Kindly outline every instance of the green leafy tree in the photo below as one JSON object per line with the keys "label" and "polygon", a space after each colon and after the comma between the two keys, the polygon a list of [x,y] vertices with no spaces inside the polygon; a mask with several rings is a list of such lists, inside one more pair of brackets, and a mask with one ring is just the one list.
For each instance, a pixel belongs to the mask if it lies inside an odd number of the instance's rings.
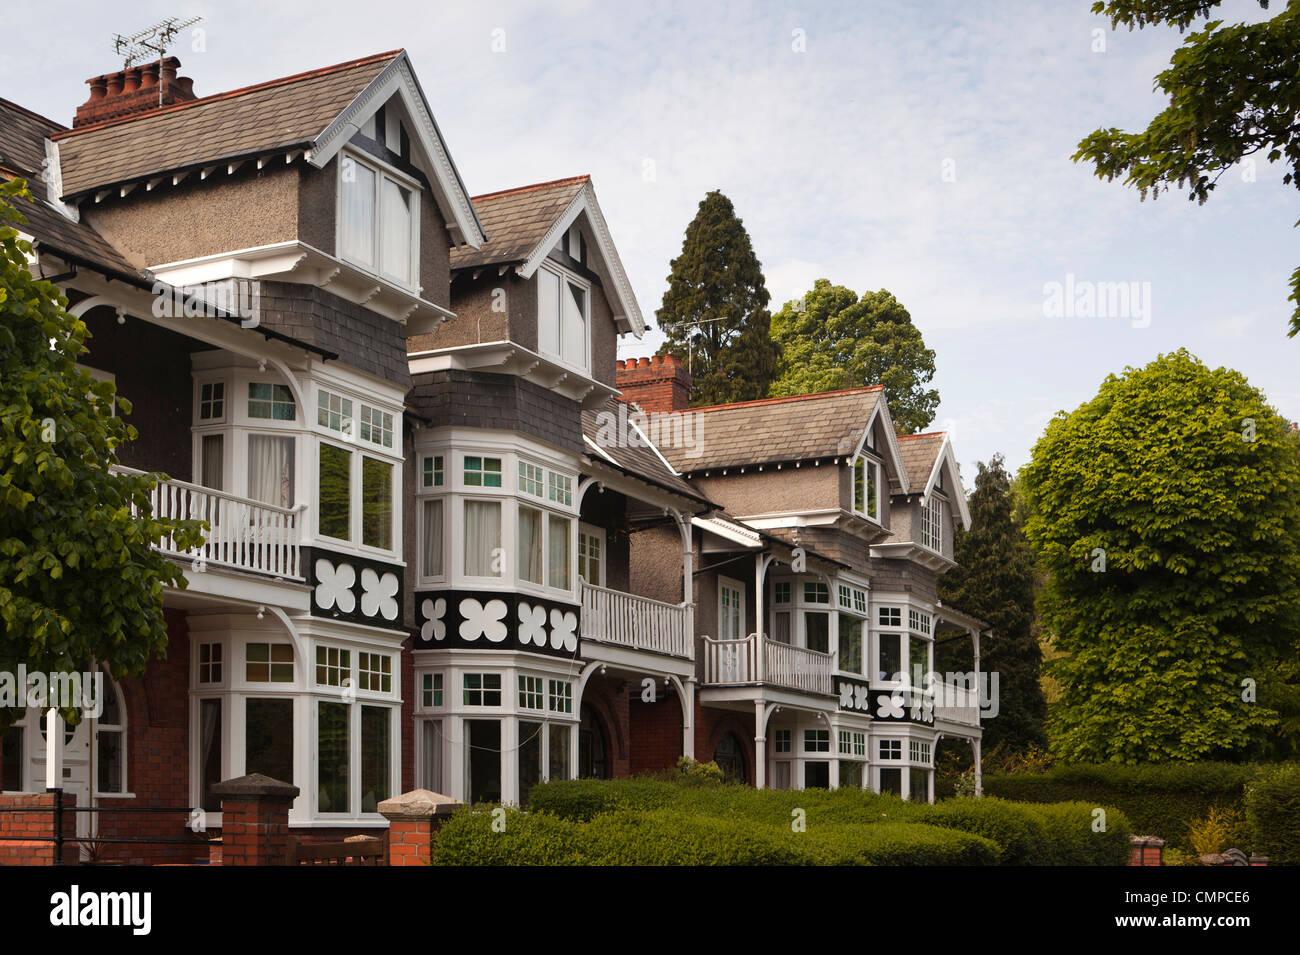
{"label": "green leafy tree", "polygon": [[1048,735],[1055,754],[1070,761],[1160,761],[1239,756],[1277,722],[1277,711],[1265,696],[1252,697],[1281,659],[1295,653],[1300,625],[1300,461],[1286,423],[1239,372],[1208,368],[1184,349],[1105,380],[1094,400],[1052,419],[1020,476],[1028,515],[1025,531],[1047,575],[1039,610],[1061,656],[1048,664],[1061,686],[1060,701],[1049,710]]}
{"label": "green leafy tree", "polygon": [[939,594],[944,603],[968,612],[990,624],[992,631],[981,639],[981,670],[999,674],[999,715],[984,724],[983,744],[990,749],[1001,744],[1006,751],[1017,752],[1048,744],[1044,728],[1046,706],[1040,682],[1041,654],[1036,633],[1035,591],[1037,579],[1032,550],[1013,518],[1014,501],[1011,480],[999,453],[987,465],[980,461],[974,489],[968,501],[972,519],[970,531],[957,529],[954,540],[954,556],[958,566],[938,579]]}
{"label": "green leafy tree", "polygon": [[[91,660],[108,663],[115,677],[142,673],[151,654],[165,650],[167,635],[162,606],[164,585],[184,586],[182,571],[150,547],[168,534],[182,550],[201,543],[201,525],[195,521],[162,521],[152,518],[148,495],[157,475],[127,476],[108,472],[117,461],[116,449],[137,434],[114,410],[115,385],[97,381],[77,364],[88,336],[85,324],[64,311],[67,303],[53,284],[34,279],[26,267],[31,248],[6,221],[25,221],[13,206],[29,197],[22,179],[0,184],[0,622],[0,671],[15,672],[18,665],[47,673],[83,673]],[[0,729],[21,716],[21,710],[0,707]],[[130,402],[116,397],[117,413],[128,414]],[[79,711],[66,710],[70,722],[80,721]]]}
{"label": "green leafy tree", "polygon": [[[1156,75],[1155,84],[1169,96],[1169,105],[1140,133],[1126,133],[1117,128],[1099,129],[1083,139],[1073,159],[1094,164],[1097,176],[1110,180],[1122,175],[1124,183],[1136,187],[1143,198],[1176,187],[1188,189],[1189,198],[1204,204],[1224,173],[1242,160],[1262,153],[1270,164],[1284,159],[1289,168],[1282,181],[1300,187],[1300,123],[1295,122],[1300,110],[1300,0],[1290,0],[1280,14],[1262,23],[1225,25],[1217,19],[1190,33],[1171,59],[1170,68]],[[1183,30],[1209,16],[1222,0],[1097,0],[1091,11],[1111,17],[1112,27],[1164,24]],[[1291,276],[1293,310],[1289,335],[1300,333],[1300,271],[1298,267]],[[1269,0],[1258,0],[1267,9]]]}
{"label": "green leafy tree", "polygon": [[910,314],[889,291],[866,292],[860,297],[848,288],[833,285],[826,279],[818,279],[802,301],[786,303],[772,319],[772,335],[781,349],[780,376],[769,389],[772,396],[809,394],[869,384],[882,384],[896,430],[902,434],[919,432],[932,422],[940,399],[937,390],[925,387],[935,375],[934,351],[926,348],[921,332],[912,322]]}
{"label": "green leafy tree", "polygon": [[669,285],[656,318],[667,339],[658,353],[675,355],[692,373],[691,405],[695,407],[764,397],[777,369],[779,352],[770,335],[769,293],[750,239],[730,200],[719,191],[710,191],[700,203],[696,216],[687,227],[681,254],[671,262]]}

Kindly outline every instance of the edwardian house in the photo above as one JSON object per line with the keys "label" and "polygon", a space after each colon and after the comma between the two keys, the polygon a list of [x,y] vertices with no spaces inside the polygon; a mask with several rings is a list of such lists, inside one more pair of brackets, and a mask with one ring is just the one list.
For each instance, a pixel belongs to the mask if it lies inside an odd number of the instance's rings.
{"label": "edwardian house", "polygon": [[[142,678],[114,682],[103,714],[49,737],[44,716],[31,711],[0,742],[1,789],[32,792],[59,785],[84,804],[203,808],[209,829],[222,825],[214,783],[256,772],[297,785],[289,825],[310,834],[384,827],[379,801],[417,786],[466,800],[524,803],[542,779],[621,776],[672,767],[682,754],[717,763],[758,787],[856,786],[932,799],[935,746],[946,737],[979,745],[978,640],[984,625],[939,602],[934,580],[952,564],[952,527],[969,519],[952,448],[944,434],[897,438],[879,388],[687,410],[690,380],[673,357],[617,361],[618,343],[647,329],[590,180],[583,176],[469,198],[405,53],[399,50],[200,99],[174,58],[94,78],[70,129],[0,99],[0,174],[30,182],[21,231],[34,242],[31,269],[59,286],[93,335],[83,364],[130,399],[139,439],[121,451],[123,466],[166,474],[152,495],[156,512],[208,522],[199,551],[160,548],[183,568],[188,586],[165,594],[170,646]],[[937,640],[971,639],[971,679],[937,694],[927,681]],[[83,835],[116,824],[79,815]]]}

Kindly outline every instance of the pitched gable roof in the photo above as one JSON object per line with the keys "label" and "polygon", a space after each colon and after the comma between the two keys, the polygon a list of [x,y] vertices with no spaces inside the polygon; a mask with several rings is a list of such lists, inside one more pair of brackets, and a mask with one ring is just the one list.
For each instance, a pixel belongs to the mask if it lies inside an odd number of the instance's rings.
{"label": "pitched gable roof", "polygon": [[853,455],[857,451],[878,402],[883,402],[883,386],[875,385],[833,392],[741,402],[689,410],[682,413],[697,415],[696,448],[664,447],[663,452],[673,466],[683,472]]}
{"label": "pitched gable roof", "polygon": [[645,328],[645,322],[598,202],[589,175],[579,176],[509,189],[476,197],[472,200],[489,237],[479,249],[452,249],[451,269],[462,270],[494,265],[515,265],[522,278],[529,279],[555,246],[566,229],[585,212],[596,247],[614,287],[607,294],[620,330],[641,338]]}
{"label": "pitched gable roof", "polygon": [[403,49],[395,50],[133,115],[56,133],[65,197],[75,199],[109,188],[170,173],[283,151],[304,150],[308,161],[319,168],[329,162],[358,126],[392,95],[399,95],[415,122],[411,140],[419,144],[432,169],[431,183],[454,236],[474,246],[483,242],[483,231]]}
{"label": "pitched gable roof", "polygon": [[602,415],[613,415],[615,422],[619,420],[619,401],[611,395],[602,405],[582,411],[582,425],[588,458],[611,465],[623,472],[675,493],[688,497],[711,508],[715,506],[697,489],[685,480],[661,458],[654,447],[638,447],[622,442],[612,447],[608,441],[602,441],[603,423],[609,421]]}
{"label": "pitched gable roof", "polygon": [[960,474],[950,437],[947,432],[940,431],[899,437],[900,450],[910,476],[911,492],[928,497],[943,466],[948,466],[955,485],[946,487],[947,496],[954,501],[958,514],[965,528],[970,529],[971,517],[964,490],[960,483]]}
{"label": "pitched gable roof", "polygon": [[14,200],[12,206],[27,219],[26,223],[11,223],[19,232],[32,237],[39,245],[88,265],[126,276],[140,275],[114,248],[86,223],[71,220],[47,201],[46,182],[42,175],[48,137],[65,127],[0,98],[0,178],[23,178],[32,194],[32,200]]}

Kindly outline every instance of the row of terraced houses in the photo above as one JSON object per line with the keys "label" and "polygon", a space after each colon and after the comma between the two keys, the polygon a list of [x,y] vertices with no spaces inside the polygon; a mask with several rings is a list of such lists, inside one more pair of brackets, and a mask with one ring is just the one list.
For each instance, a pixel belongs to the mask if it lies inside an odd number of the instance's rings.
{"label": "row of terraced houses", "polygon": [[[184,570],[188,586],[165,593],[169,648],[140,678],[109,679],[103,712],[49,740],[46,718],[33,710],[2,738],[4,792],[63,787],[83,806],[201,807],[220,829],[218,782],[257,772],[299,787],[288,821],[306,835],[383,829],[380,801],[419,787],[460,800],[527,804],[530,787],[549,779],[621,776],[670,768],[686,754],[761,788],[859,787],[932,800],[937,747],[980,747],[979,621],[938,600],[935,578],[953,565],[953,528],[970,520],[952,446],[943,432],[897,437],[880,387],[689,409],[690,377],[673,357],[618,360],[648,329],[588,176],[468,196],[407,54],[397,50],[200,99],[174,57],[94,78],[70,128],[0,99],[0,176],[27,179],[33,200],[20,202],[33,272],[54,281],[93,335],[84,365],[130,400],[138,440],[121,449],[121,467],[166,474],[152,494],[157,513],[206,520],[205,543],[194,553],[160,545]],[[964,649],[968,673],[928,685],[936,645],[955,639]],[[104,824],[78,814],[83,836]]]}

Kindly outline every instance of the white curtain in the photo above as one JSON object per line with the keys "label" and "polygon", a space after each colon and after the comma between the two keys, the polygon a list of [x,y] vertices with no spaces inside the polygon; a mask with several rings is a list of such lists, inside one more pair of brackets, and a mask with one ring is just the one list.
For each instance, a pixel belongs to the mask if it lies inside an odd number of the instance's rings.
{"label": "white curtain", "polygon": [[570,544],[571,522],[566,519],[550,515],[549,520],[548,547],[549,551],[549,584],[552,587],[566,590],[570,589]]}
{"label": "white curtain", "polygon": [[520,579],[538,584],[542,584],[542,533],[541,512],[532,508],[520,507],[518,527],[519,534],[518,547],[518,571]]}
{"label": "white curtain", "polygon": [[342,182],[343,250],[344,255],[368,265],[374,265],[375,172],[349,158],[344,158]]}
{"label": "white curtain", "polygon": [[565,282],[563,329],[563,357],[570,364],[586,367],[586,350],[587,294],[585,290],[571,283]]}
{"label": "white curtain", "polygon": [[248,445],[248,496],[257,501],[286,508],[294,507],[294,438],[264,435],[250,435]]}
{"label": "white curtain", "polygon": [[380,243],[380,271],[404,282],[410,282],[411,260],[411,240],[412,226],[411,193],[391,180],[384,177],[381,181],[381,190]]}
{"label": "white curtain", "polygon": [[423,576],[441,576],[443,572],[443,505],[441,500],[428,500],[423,503]]}
{"label": "white curtain", "polygon": [[464,508],[465,527],[464,532],[464,563],[466,576],[500,576],[499,569],[493,569],[493,552],[500,547],[501,517],[501,504],[497,502],[466,500]]}

